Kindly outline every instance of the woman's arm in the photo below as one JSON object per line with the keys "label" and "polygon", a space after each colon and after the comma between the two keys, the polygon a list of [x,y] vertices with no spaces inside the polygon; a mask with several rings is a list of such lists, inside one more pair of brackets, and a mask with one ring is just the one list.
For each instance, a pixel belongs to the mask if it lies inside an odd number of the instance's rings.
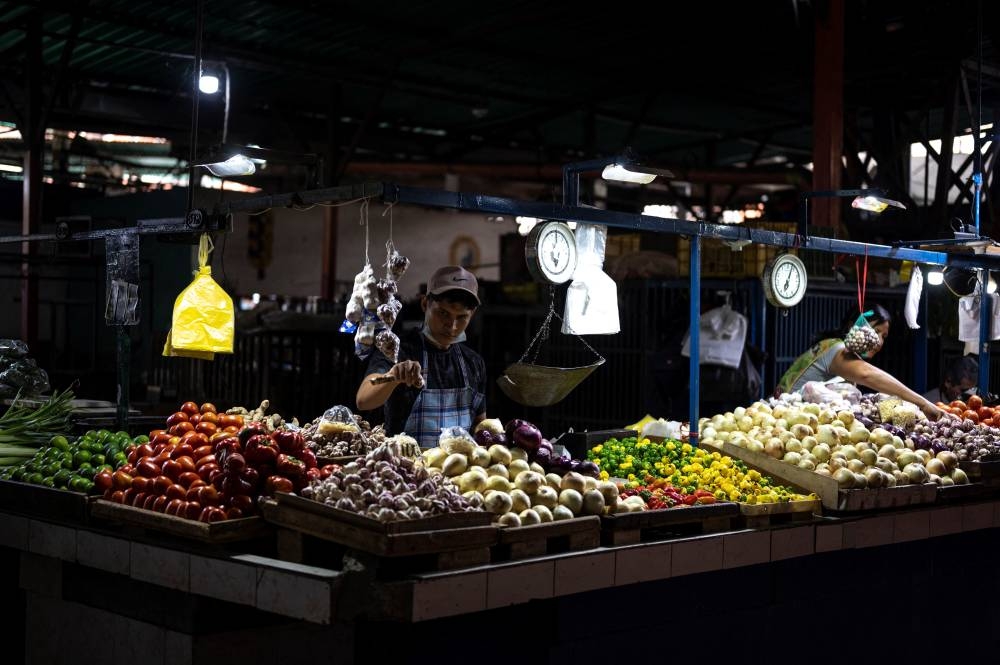
{"label": "woman's arm", "polygon": [[938,407],[922,396],[907,387],[890,374],[870,364],[844,348],[834,358],[830,365],[831,372],[853,382],[858,383],[875,390],[889,394],[917,405],[929,419],[936,420],[945,414]]}

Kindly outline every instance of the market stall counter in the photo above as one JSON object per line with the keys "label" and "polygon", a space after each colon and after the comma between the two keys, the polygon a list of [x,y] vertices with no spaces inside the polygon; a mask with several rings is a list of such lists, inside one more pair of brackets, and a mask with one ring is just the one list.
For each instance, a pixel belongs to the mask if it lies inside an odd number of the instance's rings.
{"label": "market stall counter", "polygon": [[[903,599],[925,597],[930,588],[953,589],[971,608],[986,602],[991,613],[1000,609],[990,591],[998,582],[975,566],[955,566],[956,558],[987,560],[1000,549],[1000,500],[941,507],[916,507],[898,512],[760,530],[751,529],[620,547],[608,547],[381,581],[370,570],[357,563],[340,570],[289,563],[265,556],[223,553],[133,539],[111,530],[57,523],[0,511],[0,548],[4,560],[15,564],[23,605],[25,662],[122,662],[134,655],[155,663],[278,663],[297,657],[328,663],[375,662],[391,655],[400,662],[422,662],[433,658],[419,649],[406,655],[399,646],[370,641],[365,635],[382,629],[398,635],[418,634],[403,626],[410,623],[450,631],[452,622],[484,632],[497,622],[542,613],[557,621],[525,642],[546,648],[523,662],[562,662],[556,654],[577,653],[580,628],[599,607],[602,627],[625,630],[624,613],[652,631],[660,623],[691,629],[693,619],[713,612],[717,626],[739,632],[740,614],[724,610],[727,603],[738,602],[742,611],[771,616],[785,606],[825,608],[810,621],[847,611],[871,613],[873,604],[856,602],[859,595],[874,594],[884,611],[894,611]],[[825,571],[803,589],[789,589],[796,570]],[[966,614],[964,621],[971,632],[994,614]],[[892,621],[904,635],[915,611],[911,608]],[[493,663],[498,654],[480,653],[479,659]],[[709,599],[723,587],[730,590],[716,602]],[[898,589],[888,598],[881,590],[888,585]],[[11,588],[4,588],[4,597],[19,597]],[[604,643],[596,653],[608,653],[612,647]],[[18,643],[18,635],[8,635],[7,644]],[[880,578],[888,570],[894,579]]]}

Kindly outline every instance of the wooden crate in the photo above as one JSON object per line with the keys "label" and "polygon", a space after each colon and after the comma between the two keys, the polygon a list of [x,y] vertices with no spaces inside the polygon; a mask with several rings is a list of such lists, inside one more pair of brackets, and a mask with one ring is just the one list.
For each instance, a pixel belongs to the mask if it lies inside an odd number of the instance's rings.
{"label": "wooden crate", "polygon": [[496,562],[517,560],[537,556],[592,549],[600,545],[601,520],[596,516],[586,516],[571,519],[518,527],[499,527],[498,544],[491,549],[491,561]]}
{"label": "wooden crate", "polygon": [[330,464],[334,464],[342,466],[356,461],[360,458],[364,458],[364,455],[351,455],[347,456],[327,457],[317,457],[317,465],[321,467]]}
{"label": "wooden crate", "polygon": [[279,541],[279,552],[294,558],[296,551],[303,549],[300,534],[338,544],[349,550],[374,556],[376,565],[381,565],[378,560],[409,559],[395,568],[402,570],[442,570],[488,563],[490,559],[490,548],[498,542],[497,527],[492,524],[492,515],[484,512],[453,513],[421,519],[385,523],[294,495],[279,492],[273,501],[262,502],[261,507],[265,520],[285,529]]}
{"label": "wooden crate", "polygon": [[842,490],[834,479],[775,459],[762,453],[756,453],[727,442],[718,442],[711,444],[700,442],[703,446],[741,460],[751,467],[801,491],[817,494],[824,508],[833,511],[856,512],[931,503],[937,498],[936,485],[931,484],[898,486],[889,488]]}
{"label": "wooden crate", "polygon": [[740,503],[740,524],[747,528],[759,528],[797,521],[808,521],[821,514],[822,510],[822,503],[819,499],[809,500],[756,504]]}
{"label": "wooden crate", "polygon": [[89,504],[96,498],[83,493],[13,481],[0,481],[0,504],[7,510],[28,515],[63,521],[84,523],[88,520]]}
{"label": "wooden crate", "polygon": [[936,486],[937,501],[946,502],[962,501],[973,499],[981,499],[993,495],[998,491],[998,487],[977,483],[969,483],[969,484],[946,486]]}
{"label": "wooden crate", "polygon": [[979,482],[994,485],[1000,485],[1000,461],[989,461],[985,462],[975,461],[961,461],[959,466],[967,475],[971,482]]}
{"label": "wooden crate", "polygon": [[727,502],[709,504],[606,515],[601,516],[602,542],[605,546],[627,545],[705,533],[711,533],[729,530],[739,513],[738,504]]}
{"label": "wooden crate", "polygon": [[131,527],[137,527],[149,532],[157,532],[209,544],[219,544],[248,541],[271,536],[274,531],[261,517],[257,516],[207,523],[134,507],[105,500],[100,498],[92,504],[91,513],[93,519],[122,524]]}

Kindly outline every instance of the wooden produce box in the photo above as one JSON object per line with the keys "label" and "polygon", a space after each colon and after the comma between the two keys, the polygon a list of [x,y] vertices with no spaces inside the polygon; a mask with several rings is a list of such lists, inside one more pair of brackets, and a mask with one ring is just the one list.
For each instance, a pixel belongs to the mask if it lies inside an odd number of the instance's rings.
{"label": "wooden produce box", "polygon": [[739,513],[738,504],[727,502],[716,503],[606,515],[601,515],[602,543],[607,546],[628,545],[702,533],[710,533],[729,530]]}
{"label": "wooden produce box", "polygon": [[317,465],[320,467],[330,464],[334,464],[342,466],[356,461],[360,458],[364,458],[364,455],[351,455],[347,456],[327,457],[317,457]]}
{"label": "wooden produce box", "polygon": [[221,544],[252,540],[273,535],[273,529],[260,516],[254,516],[208,523],[184,518],[117,503],[103,499],[97,499],[91,507],[91,516],[96,520],[103,520],[143,529],[150,532],[157,532],[209,544]]}
{"label": "wooden produce box", "polygon": [[590,549],[600,546],[601,537],[601,520],[596,516],[586,516],[564,520],[518,527],[499,527],[498,544],[492,550],[491,561],[495,562],[515,560],[538,556]]}
{"label": "wooden produce box", "polygon": [[832,511],[862,511],[931,503],[936,500],[937,493],[935,484],[909,485],[887,488],[841,490],[834,479],[782,462],[762,453],[756,453],[727,442],[708,444],[700,441],[699,445],[716,450],[744,462],[751,467],[801,491],[814,493],[819,497],[823,507]]}
{"label": "wooden produce box", "polygon": [[88,521],[89,505],[96,497],[83,493],[20,482],[3,480],[0,484],[0,505],[6,510],[32,516],[65,521],[82,523]]}
{"label": "wooden produce box", "polygon": [[470,512],[439,515],[428,518],[385,523],[292,494],[279,492],[274,501],[261,504],[264,518],[275,525],[378,557],[397,558],[431,555],[439,556],[433,567],[443,569],[490,562],[489,548],[498,543],[498,528],[492,524],[492,514],[484,512]]}
{"label": "wooden produce box", "polygon": [[971,482],[980,482],[992,485],[1000,485],[1000,461],[961,461],[959,466],[967,475]]}
{"label": "wooden produce box", "polygon": [[814,515],[820,515],[822,511],[822,502],[818,499],[756,504],[739,503],[742,524],[749,528],[767,527],[787,522],[810,520]]}

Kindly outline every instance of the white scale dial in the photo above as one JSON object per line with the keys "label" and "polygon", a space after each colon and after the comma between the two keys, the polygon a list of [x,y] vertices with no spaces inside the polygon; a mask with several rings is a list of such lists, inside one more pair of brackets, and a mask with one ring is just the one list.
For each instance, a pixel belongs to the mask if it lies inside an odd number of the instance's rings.
{"label": "white scale dial", "polygon": [[808,279],[805,267],[801,260],[796,256],[791,254],[781,254],[770,261],[765,268],[762,277],[765,294],[769,302],[777,307],[786,308],[791,307],[799,303],[805,295]]}
{"label": "white scale dial", "polygon": [[576,240],[573,231],[563,222],[548,222],[536,225],[528,236],[526,246],[526,258],[529,270],[536,280],[560,285],[570,280],[576,268],[577,258]]}

